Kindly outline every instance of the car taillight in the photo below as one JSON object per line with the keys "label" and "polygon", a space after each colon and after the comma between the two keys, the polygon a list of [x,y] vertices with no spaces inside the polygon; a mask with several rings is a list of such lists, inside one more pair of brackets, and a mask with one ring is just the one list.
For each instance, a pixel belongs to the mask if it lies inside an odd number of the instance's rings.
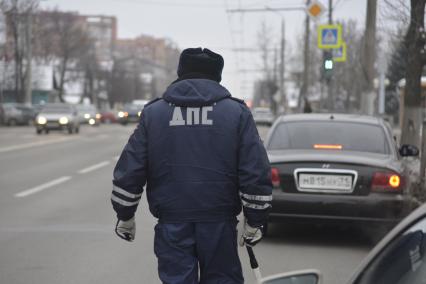
{"label": "car taillight", "polygon": [[397,174],[389,172],[376,172],[373,177],[372,184],[372,191],[377,192],[399,192],[401,191],[401,187],[402,181],[401,177]]}
{"label": "car taillight", "polygon": [[277,168],[271,168],[271,178],[273,187],[280,187],[280,179],[279,172]]}

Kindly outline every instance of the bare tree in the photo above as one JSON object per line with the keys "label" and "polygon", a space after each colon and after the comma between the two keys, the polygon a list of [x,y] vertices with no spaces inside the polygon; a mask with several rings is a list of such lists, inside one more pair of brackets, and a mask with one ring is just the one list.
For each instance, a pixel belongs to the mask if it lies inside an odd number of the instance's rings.
{"label": "bare tree", "polygon": [[31,33],[33,32],[28,30],[33,28],[30,21],[32,21],[31,17],[38,5],[38,1],[34,0],[0,0],[0,8],[6,16],[6,19],[8,28],[7,33],[12,37],[7,44],[7,53],[11,53],[14,60],[14,82],[15,80],[14,88],[16,100],[19,102],[25,102],[25,88],[30,86],[31,82],[27,82],[27,80],[32,80],[28,73],[31,69],[31,55],[27,53],[31,50],[32,40]]}
{"label": "bare tree", "polygon": [[404,108],[402,120],[402,128],[401,143],[419,146],[421,141],[420,133],[422,117],[421,80],[422,73],[426,58],[424,46],[425,44],[424,17],[426,0],[411,0],[410,24],[405,39],[406,46],[408,51],[406,76],[406,82],[404,98]]}
{"label": "bare tree", "polygon": [[79,62],[83,61],[87,59],[87,55],[90,51],[92,47],[92,43],[84,25],[84,20],[76,14],[63,12],[56,10],[39,13],[37,32],[39,36],[38,49],[39,55],[44,57],[45,59],[53,61],[57,63],[57,84],[58,98],[62,103],[64,100],[64,87],[67,81],[67,75],[69,71],[75,71],[78,66]]}
{"label": "bare tree", "polygon": [[271,29],[268,27],[265,21],[263,21],[261,25],[260,29],[257,34],[257,41],[259,49],[261,53],[262,64],[262,68],[264,71],[264,80],[268,80],[272,79],[273,75],[272,68],[271,68],[273,65],[272,60],[272,56],[271,47],[273,47],[273,37]]}
{"label": "bare tree", "polygon": [[343,103],[344,101],[344,107],[346,111],[355,112],[359,112],[360,108],[361,99],[360,95],[366,88],[365,76],[364,69],[361,62],[363,41],[363,31],[359,30],[355,21],[351,20],[342,22],[347,50],[347,57],[345,62],[336,62],[335,67],[335,94],[343,94],[340,98]]}

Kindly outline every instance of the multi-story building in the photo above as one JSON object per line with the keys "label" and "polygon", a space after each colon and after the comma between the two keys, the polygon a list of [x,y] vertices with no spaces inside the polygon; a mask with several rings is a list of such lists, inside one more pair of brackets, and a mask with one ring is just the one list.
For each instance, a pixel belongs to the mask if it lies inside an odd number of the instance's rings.
{"label": "multi-story building", "polygon": [[[148,99],[159,96],[176,77],[176,69],[179,52],[176,46],[170,40],[143,35],[132,39],[119,39],[117,33],[117,20],[114,16],[96,15],[81,15],[76,12],[52,11],[38,11],[31,16],[32,20],[28,27],[28,19],[23,20],[25,15],[5,14],[5,44],[0,45],[0,56],[6,64],[11,74],[8,78],[10,84],[1,84],[5,86],[16,86],[14,78],[17,70],[21,72],[21,78],[19,95],[22,100],[27,62],[28,47],[31,47],[34,77],[50,78],[52,84],[46,83],[42,85],[46,88],[50,85],[52,92],[77,97],[88,97],[94,103],[101,107],[108,102],[111,104],[127,102],[136,99]],[[31,46],[28,45],[27,28],[31,29],[33,40]],[[18,39],[15,32],[16,19],[21,19],[18,24]],[[48,76],[42,76],[43,70],[50,70]],[[18,61],[19,68],[13,67]],[[33,89],[38,88],[33,83]],[[41,70],[38,66],[44,66]],[[15,60],[19,57],[20,61]]]}

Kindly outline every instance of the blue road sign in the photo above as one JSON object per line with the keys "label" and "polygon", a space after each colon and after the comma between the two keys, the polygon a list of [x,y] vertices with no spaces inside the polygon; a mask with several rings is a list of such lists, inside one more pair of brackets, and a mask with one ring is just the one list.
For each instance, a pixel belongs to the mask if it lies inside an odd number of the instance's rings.
{"label": "blue road sign", "polygon": [[342,42],[342,29],[340,25],[321,25],[319,26],[318,27],[318,47],[321,49],[330,49],[339,48]]}

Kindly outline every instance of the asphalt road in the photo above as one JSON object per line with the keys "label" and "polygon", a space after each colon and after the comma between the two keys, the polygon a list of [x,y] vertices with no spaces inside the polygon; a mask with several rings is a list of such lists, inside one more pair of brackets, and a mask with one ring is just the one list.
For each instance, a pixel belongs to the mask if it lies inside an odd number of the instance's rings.
{"label": "asphalt road", "polygon": [[[137,215],[137,234],[135,243],[126,243],[114,235],[115,216],[110,204],[112,171],[118,156],[134,126],[103,125],[99,127],[82,127],[80,135],[57,133],[37,136],[33,127],[0,128],[0,283],[10,284],[49,283],[160,283],[157,276],[156,259],[153,252],[153,227],[157,221],[148,213],[145,198],[140,205]],[[304,227],[299,228],[272,225],[271,235],[255,248],[264,276],[285,271],[309,268],[317,268],[323,272],[325,283],[339,284],[344,282],[371,247],[361,231],[354,229]],[[246,283],[254,283],[245,250],[240,248]],[[261,136],[266,136],[267,129],[260,129]]]}

